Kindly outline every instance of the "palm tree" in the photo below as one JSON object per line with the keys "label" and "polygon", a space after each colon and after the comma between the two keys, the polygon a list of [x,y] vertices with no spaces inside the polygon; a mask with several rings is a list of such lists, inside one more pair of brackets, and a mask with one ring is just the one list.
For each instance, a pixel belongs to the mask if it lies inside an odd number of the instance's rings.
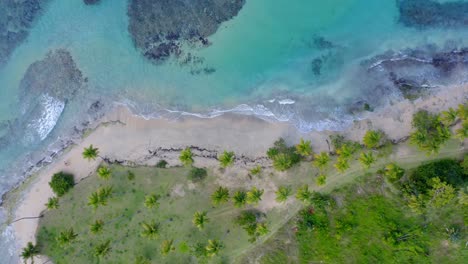
{"label": "palm tree", "polygon": [[189,166],[193,164],[194,162],[193,158],[193,154],[190,148],[189,149],[188,147],[181,151],[180,157],[179,155],[179,160],[181,161],[184,166]]}
{"label": "palm tree", "polygon": [[94,248],[94,256],[100,258],[102,258],[108,255],[109,254],[111,249],[110,244],[110,240],[107,240],[106,242],[99,244]]}
{"label": "palm tree", "polygon": [[276,201],[279,202],[285,202],[292,193],[292,189],[288,186],[280,186],[276,192]]}
{"label": "palm tree", "polygon": [[366,147],[370,149],[375,148],[379,146],[382,138],[382,132],[373,130],[368,130],[370,131],[367,131],[363,138],[363,142]]}
{"label": "palm tree", "polygon": [[293,162],[290,156],[289,156],[284,153],[280,153],[274,157],[273,162],[273,166],[276,170],[281,171],[285,171],[293,166]]}
{"label": "palm tree", "polygon": [[312,198],[312,193],[309,189],[308,185],[303,185],[297,190],[296,197],[299,200],[305,203],[309,203],[310,201],[311,196]]}
{"label": "palm tree", "polygon": [[305,140],[301,138],[300,141],[300,143],[295,146],[296,148],[296,153],[304,157],[307,157],[311,155],[312,153],[311,141],[305,141]]}
{"label": "palm tree", "polygon": [[151,239],[156,239],[159,235],[159,231],[160,227],[159,223],[153,221],[149,223],[145,222],[141,223],[141,228],[142,226],[143,230],[141,233],[141,236],[153,240]]}
{"label": "palm tree", "polygon": [[348,144],[343,144],[341,148],[337,150],[338,155],[342,158],[345,159],[349,158],[353,154],[353,150],[352,147]]}
{"label": "palm tree", "polygon": [[84,150],[82,154],[83,158],[89,160],[89,161],[94,160],[98,157],[99,153],[99,149],[98,148],[94,148],[92,144],[87,148],[84,148]]}
{"label": "palm tree", "polygon": [[170,252],[175,251],[175,248],[173,244],[173,240],[164,240],[161,245],[161,250],[160,248],[161,255],[165,256],[169,254]]}
{"label": "palm tree", "polygon": [[232,166],[234,163],[235,156],[234,152],[232,152],[224,151],[223,154],[220,155],[218,159],[219,159],[220,165],[222,168],[226,168]]}
{"label": "palm tree", "polygon": [[112,196],[113,188],[112,186],[108,187],[103,187],[99,188],[98,192],[100,204],[103,205],[107,205],[107,199],[111,197]]}
{"label": "palm tree", "polygon": [[31,242],[28,242],[26,246],[26,247],[23,248],[20,256],[23,258],[25,264],[27,263],[27,260],[31,260],[31,264],[34,264],[34,257],[35,257],[40,254],[38,247]]}
{"label": "palm tree", "polygon": [[405,173],[404,169],[393,163],[386,165],[385,169],[384,174],[390,181],[395,181],[400,179],[404,174]]}
{"label": "palm tree", "polygon": [[442,115],[441,120],[446,126],[450,126],[454,124],[457,119],[458,113],[458,111],[451,107],[446,111],[442,111]]}
{"label": "palm tree", "polygon": [[247,193],[245,191],[241,190],[240,190],[236,192],[235,193],[233,197],[234,205],[234,206],[240,208],[245,206],[247,202]]}
{"label": "palm tree", "polygon": [[229,190],[226,188],[220,186],[211,196],[212,202],[215,206],[219,205],[219,204],[227,202],[229,199]]}
{"label": "palm tree", "polygon": [[48,197],[48,202],[44,205],[46,205],[47,209],[51,210],[53,209],[57,209],[59,206],[59,199],[56,197],[50,197],[49,199]]}
{"label": "palm tree", "polygon": [[361,153],[359,160],[364,167],[368,169],[376,160],[371,151],[367,153]]}
{"label": "palm tree", "polygon": [[341,173],[342,173],[348,169],[350,168],[350,166],[347,159],[345,158],[339,157],[336,164],[333,166]]}
{"label": "palm tree", "polygon": [[208,244],[206,247],[206,252],[207,256],[211,257],[219,254],[219,253],[224,247],[224,245],[219,241],[215,239],[213,240],[208,240]]}
{"label": "palm tree", "polygon": [[322,152],[319,154],[315,154],[314,157],[314,162],[313,160],[314,165],[320,169],[321,169],[325,168],[328,164],[330,160],[330,157],[328,153],[326,152]]}
{"label": "palm tree", "polygon": [[102,179],[107,180],[111,177],[111,172],[110,168],[103,166],[104,167],[100,167],[97,172],[99,177]]}
{"label": "palm tree", "polygon": [[145,201],[144,203],[145,207],[150,208],[155,208],[159,207],[160,204],[158,200],[159,200],[160,197],[156,195],[152,194],[154,195],[149,195],[145,196]]}
{"label": "palm tree", "polygon": [[262,169],[263,168],[259,165],[256,166],[250,170],[250,174],[255,175],[257,175],[261,173]]}
{"label": "palm tree", "polygon": [[93,192],[88,198],[88,205],[94,208],[95,209],[97,209],[100,203],[100,197],[98,193],[99,192]]}
{"label": "palm tree", "polygon": [[256,187],[252,187],[252,189],[251,190],[247,192],[247,203],[252,204],[257,204],[262,200],[262,196],[264,192],[264,190],[262,189],[257,189]]}
{"label": "palm tree", "polygon": [[104,222],[101,220],[97,220],[92,224],[90,225],[90,229],[91,233],[96,234],[100,233],[101,231],[102,233]]}
{"label": "palm tree", "polygon": [[72,227],[70,229],[60,232],[59,236],[56,239],[58,243],[61,247],[65,247],[67,246],[77,238],[78,234],[75,233]]}
{"label": "palm tree", "polygon": [[319,186],[322,186],[326,184],[326,175],[319,175],[316,180],[316,184]]}
{"label": "palm tree", "polygon": [[417,146],[424,146],[426,143],[428,138],[426,133],[420,131],[416,131],[410,135],[410,143],[411,143]]}
{"label": "palm tree", "polygon": [[202,230],[203,229],[205,224],[209,222],[209,218],[207,218],[207,212],[195,212],[194,216],[192,221],[195,226],[200,230]]}

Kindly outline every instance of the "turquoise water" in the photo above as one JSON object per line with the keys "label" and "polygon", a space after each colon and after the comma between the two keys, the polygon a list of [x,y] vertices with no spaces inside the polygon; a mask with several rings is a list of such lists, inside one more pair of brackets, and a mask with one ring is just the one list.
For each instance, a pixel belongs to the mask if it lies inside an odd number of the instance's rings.
{"label": "turquoise water", "polygon": [[[212,45],[206,48],[194,48],[191,52],[196,56],[204,58],[204,66],[216,69],[212,74],[191,74],[192,66],[181,66],[177,60],[172,60],[160,65],[153,64],[144,58],[134,46],[128,32],[127,0],[102,1],[97,6],[86,6],[79,0],[67,1],[53,0],[31,30],[27,40],[15,50],[8,62],[0,71],[0,121],[19,119],[28,119],[19,112],[18,86],[29,65],[44,58],[49,51],[62,47],[70,52],[79,68],[88,80],[86,88],[67,105],[55,127],[46,139],[30,142],[16,138],[8,146],[0,150],[0,194],[18,182],[23,175],[12,173],[12,167],[21,167],[26,153],[41,151],[47,148],[54,151],[50,144],[66,138],[67,134],[76,123],[86,119],[86,109],[92,101],[99,99],[109,105],[114,102],[127,103],[135,112],[149,116],[174,118],[184,112],[196,113],[208,117],[217,115],[227,110],[259,115],[270,120],[279,120],[291,122],[303,130],[337,128],[352,121],[352,117],[343,114],[340,105],[351,100],[359,100],[365,91],[354,80],[357,66],[364,60],[391,49],[398,50],[430,44],[443,46],[448,39],[464,47],[468,39],[468,30],[433,29],[421,30],[405,27],[398,23],[398,12],[395,0],[330,0],[326,1],[304,0],[287,1],[281,0],[248,0],[236,18],[222,24],[218,32],[209,38]],[[320,77],[311,73],[311,60],[321,56],[330,56],[330,60],[322,69]],[[333,49],[319,49],[312,43],[319,36],[333,44]],[[164,109],[175,111],[168,114]]]}

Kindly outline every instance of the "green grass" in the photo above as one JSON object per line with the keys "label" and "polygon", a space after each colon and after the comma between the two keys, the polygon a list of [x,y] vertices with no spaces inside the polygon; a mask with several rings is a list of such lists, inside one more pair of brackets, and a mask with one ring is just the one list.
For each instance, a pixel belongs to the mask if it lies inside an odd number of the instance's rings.
{"label": "green grass", "polygon": [[[56,264],[65,263],[99,263],[93,255],[94,247],[110,239],[111,252],[101,263],[135,263],[136,258],[141,256],[152,260],[152,263],[197,263],[196,258],[192,256],[190,248],[199,242],[206,245],[209,239],[219,239],[224,245],[220,255],[206,260],[212,263],[243,263],[244,257],[256,252],[268,252],[262,259],[266,263],[296,263],[302,259],[301,246],[291,233],[291,221],[303,206],[292,197],[290,202],[276,207],[266,212],[266,222],[271,233],[261,237],[254,243],[248,242],[249,237],[242,228],[234,224],[234,220],[242,210],[256,208],[253,204],[241,209],[234,207],[232,201],[213,208],[210,195],[219,187],[221,176],[209,169],[207,177],[194,183],[188,177],[190,168],[178,168],[162,169],[151,167],[127,168],[120,166],[111,166],[112,176],[109,180],[102,180],[95,176],[84,179],[60,199],[60,207],[55,210],[47,211],[41,220],[37,235],[38,242],[42,253],[50,257]],[[293,167],[285,173],[265,173],[250,179],[247,174],[239,173],[228,177],[236,179],[229,187],[231,196],[239,188],[246,188],[246,183],[261,188],[271,183],[277,186],[292,186],[293,194],[300,185],[308,184],[311,190],[319,190],[326,193],[340,186],[347,185],[363,174],[361,166],[357,160],[358,152],[350,160],[351,168],[341,175],[331,166],[337,159],[333,156],[330,165],[321,172],[308,162],[303,162]],[[372,173],[395,159],[404,168],[414,167],[424,161],[437,158],[413,151],[408,154],[392,157],[386,149],[382,154],[388,158],[378,158],[376,164],[366,171]],[[87,204],[89,195],[100,187],[113,186],[113,195],[105,206],[100,206],[95,210]],[[150,240],[140,236],[142,222],[149,222],[154,221],[161,225],[158,239]],[[72,227],[79,237],[69,247],[61,248],[55,240],[59,233]],[[206,211],[209,220],[202,232],[192,224],[193,214],[197,211]],[[451,141],[441,151],[438,157],[449,157],[460,155],[459,144]],[[149,209],[144,206],[145,195],[160,195],[159,207]],[[174,240],[175,251],[163,257],[160,252],[160,247],[164,240]],[[88,227],[97,220],[102,220],[104,223],[103,232],[93,235]],[[327,175],[327,183],[323,186],[316,186],[316,177],[322,173]],[[184,195],[175,195],[174,188]],[[128,177],[128,169],[135,177]],[[274,194],[275,190],[266,190],[265,197],[268,191]],[[357,204],[358,209],[366,206]],[[270,241],[278,241],[274,246]]]}

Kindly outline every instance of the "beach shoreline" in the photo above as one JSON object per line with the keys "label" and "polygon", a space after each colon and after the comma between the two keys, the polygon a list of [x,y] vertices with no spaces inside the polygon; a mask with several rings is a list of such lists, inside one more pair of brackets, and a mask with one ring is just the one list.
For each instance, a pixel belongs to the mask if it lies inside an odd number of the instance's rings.
{"label": "beach shoreline", "polygon": [[[54,162],[41,169],[20,187],[17,201],[9,201],[4,203],[13,205],[12,214],[8,219],[19,219],[25,217],[37,217],[44,211],[46,200],[54,195],[47,184],[54,173],[62,171],[74,174],[77,183],[84,178],[92,175],[103,159],[88,162],[81,157],[82,149],[92,144],[100,149],[100,154],[106,161],[135,166],[140,165],[154,166],[160,159],[164,159],[172,166],[179,165],[178,156],[179,150],[188,146],[193,147],[197,166],[213,167],[218,164],[216,159],[217,153],[227,150],[234,151],[237,157],[236,166],[246,170],[257,164],[268,167],[270,163],[264,154],[277,138],[283,137],[290,144],[298,142],[300,138],[311,140],[315,152],[330,150],[327,140],[333,132],[329,131],[302,133],[289,123],[272,123],[253,116],[229,114],[207,119],[190,116],[183,117],[177,120],[149,119],[133,115],[126,107],[118,107],[103,117],[96,128],[63,152]],[[437,88],[432,94],[414,101],[404,100],[385,107],[377,112],[367,112],[362,120],[355,122],[348,130],[338,132],[353,140],[359,141],[367,130],[375,129],[384,131],[392,141],[397,142],[407,137],[411,130],[412,116],[419,108],[434,112],[439,112],[466,102],[468,98],[468,84]],[[18,256],[20,249],[30,241],[35,242],[35,236],[39,221],[38,217],[15,222],[12,225],[17,242]]]}

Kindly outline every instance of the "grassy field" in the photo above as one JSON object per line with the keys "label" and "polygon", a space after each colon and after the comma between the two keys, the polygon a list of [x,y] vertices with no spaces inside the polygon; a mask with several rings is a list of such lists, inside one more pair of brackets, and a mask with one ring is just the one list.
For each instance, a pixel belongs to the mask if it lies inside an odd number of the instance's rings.
{"label": "grassy field", "polygon": [[[152,260],[147,263],[231,263],[235,262],[244,263],[248,259],[258,258],[266,263],[295,263],[304,258],[291,231],[291,221],[304,206],[292,197],[283,205],[274,204],[274,208],[266,210],[264,218],[270,232],[253,243],[248,242],[249,237],[243,229],[235,224],[233,220],[244,210],[257,208],[251,205],[241,209],[234,207],[231,201],[216,207],[212,205],[210,196],[220,184],[228,187],[231,195],[238,189],[248,189],[253,186],[265,189],[264,200],[274,200],[274,192],[278,186],[290,186],[294,192],[301,184],[308,184],[311,190],[318,190],[327,194],[336,188],[353,182],[365,172],[371,174],[390,161],[387,155],[393,152],[385,147],[375,165],[365,171],[357,160],[358,153],[351,160],[351,168],[344,173],[338,173],[331,165],[323,171],[327,176],[327,185],[317,186],[316,181],[319,171],[308,162],[303,162],[284,173],[276,173],[268,170],[257,176],[249,177],[246,172],[209,170],[206,178],[199,182],[193,182],[188,178],[189,168],[176,168],[162,169],[151,167],[128,168],[120,166],[111,165],[112,176],[109,180],[104,180],[94,176],[82,180],[71,191],[60,198],[58,209],[47,211],[41,220],[37,235],[41,253],[47,255],[56,263],[135,263],[137,259]],[[439,156],[431,157],[419,152],[410,150],[407,154],[393,158],[407,168],[415,167],[423,161],[443,157],[460,156],[459,142],[451,141],[441,151]],[[213,257],[195,258],[193,250],[197,244],[206,245],[209,239],[216,239],[222,242],[224,246],[219,255]],[[94,209],[88,205],[88,197],[101,187],[113,187],[113,194],[107,205]],[[141,223],[152,221],[159,223],[160,229],[158,238],[151,240],[140,235],[142,231]],[[70,228],[79,236],[67,246],[60,246],[56,238],[62,232]],[[193,214],[197,211],[206,211],[209,221],[201,231],[192,224]],[[93,255],[95,246],[110,240],[110,253],[100,260]],[[153,194],[161,196],[158,208],[146,208],[144,204],[145,196]],[[164,256],[159,252],[164,240],[173,240],[174,251]],[[98,219],[104,222],[102,234],[91,234],[90,225]],[[356,204],[360,208],[365,208],[366,204]],[[129,178],[129,172],[136,176]],[[381,207],[389,205],[384,202]],[[265,253],[263,257],[257,253]]]}

